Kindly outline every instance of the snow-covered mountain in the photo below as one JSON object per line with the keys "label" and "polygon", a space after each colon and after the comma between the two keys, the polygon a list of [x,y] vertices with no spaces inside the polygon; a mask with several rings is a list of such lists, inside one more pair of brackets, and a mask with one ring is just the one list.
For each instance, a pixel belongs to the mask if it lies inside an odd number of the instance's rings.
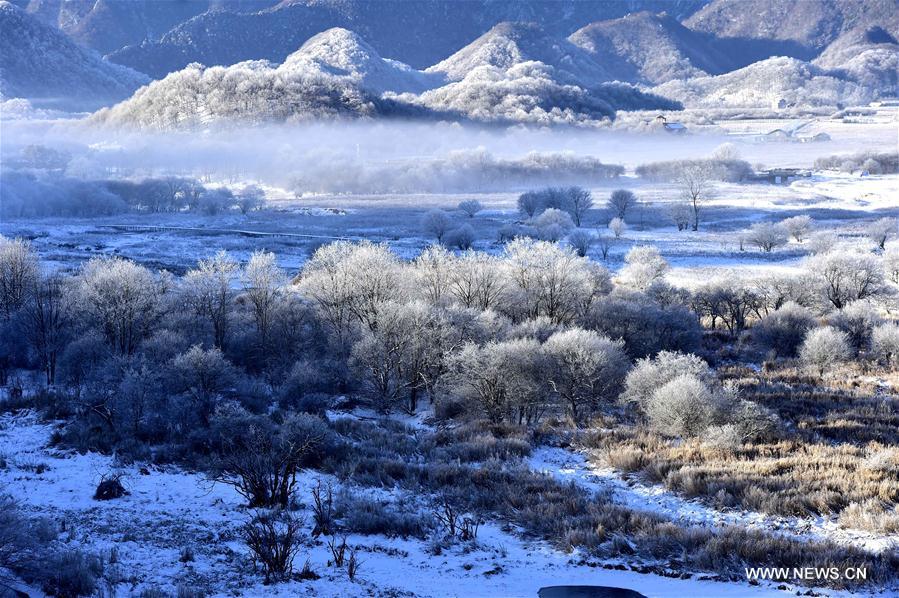
{"label": "snow-covered mountain", "polygon": [[280,63],[312,36],[333,27],[343,27],[354,31],[370,42],[381,54],[422,69],[450,55],[503,21],[522,21],[539,23],[551,35],[562,38],[590,22],[618,17],[640,10],[656,12],[666,10],[677,18],[685,18],[704,5],[708,0],[617,0],[613,2],[586,2],[579,0],[434,0],[408,1],[332,0],[284,0],[275,6],[250,13],[246,3],[240,5],[243,12],[212,10],[186,20],[158,39],[152,38],[111,53],[112,60],[159,78],[194,61],[209,65],[226,65],[252,59],[265,59]]}
{"label": "snow-covered mountain", "polygon": [[442,75],[420,72],[401,62],[382,58],[373,47],[354,32],[341,28],[333,28],[311,37],[297,52],[290,55],[282,65],[282,69],[286,70],[296,67],[315,70],[340,77],[346,77],[362,88],[379,94],[386,91],[403,92],[420,92],[444,83]]}
{"label": "snow-covered mountain", "polygon": [[874,94],[871,90],[850,81],[833,76],[815,65],[797,59],[785,57],[774,57],[725,74],[670,81],[651,89],[654,93],[680,101],[687,107],[726,108],[768,108],[782,99],[787,106],[832,106],[868,102]]}
{"label": "snow-covered mountain", "polygon": [[655,15],[647,12],[641,12],[618,19],[593,23],[573,33],[568,39],[591,55],[597,63],[601,64],[620,80],[656,84],[671,80],[724,72],[731,66],[730,60],[714,47],[709,36],[691,31],[666,14]]}
{"label": "snow-covered mountain", "polygon": [[552,68],[556,79],[562,82],[588,87],[594,86],[611,79],[609,72],[592,59],[585,51],[566,40],[551,36],[537,23],[505,22],[495,26],[477,39],[442,61],[428,68],[427,72],[445,74],[449,80],[459,81],[480,67],[493,67],[503,70],[528,62],[539,62]]}
{"label": "snow-covered mountain", "polygon": [[149,80],[146,76],[123,66],[108,62],[94,52],[80,47],[59,30],[44,24],[20,8],[4,0],[0,0],[0,92],[6,97],[20,97],[49,101],[73,107],[119,100],[129,95]]}
{"label": "snow-covered mountain", "polygon": [[899,11],[895,0],[808,0],[796,1],[774,0],[714,0],[684,21],[685,25],[695,30],[713,34],[719,37],[791,42],[799,48],[805,48],[810,57],[821,51],[843,33],[857,27],[867,28],[880,26],[895,36],[899,27]]}
{"label": "snow-covered mountain", "polygon": [[825,50],[813,63],[819,67],[833,71],[885,96],[895,96],[897,92],[897,74],[899,74],[899,43],[895,37],[879,26],[869,28],[855,28],[844,33],[832,43]]}

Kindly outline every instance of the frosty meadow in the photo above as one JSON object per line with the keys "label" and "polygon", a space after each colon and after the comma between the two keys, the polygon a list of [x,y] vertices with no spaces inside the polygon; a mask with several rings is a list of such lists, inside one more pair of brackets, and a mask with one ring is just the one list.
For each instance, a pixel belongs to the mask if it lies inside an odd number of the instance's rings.
{"label": "frosty meadow", "polygon": [[619,597],[894,596],[899,588],[899,0],[0,0],[0,596],[187,598],[228,596]]}

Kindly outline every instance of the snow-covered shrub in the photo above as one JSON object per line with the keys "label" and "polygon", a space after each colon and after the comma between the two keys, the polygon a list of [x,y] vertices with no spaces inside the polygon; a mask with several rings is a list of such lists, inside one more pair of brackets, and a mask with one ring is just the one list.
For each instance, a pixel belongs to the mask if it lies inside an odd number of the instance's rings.
{"label": "snow-covered shrub", "polygon": [[850,251],[833,251],[810,258],[808,270],[818,286],[822,299],[838,310],[852,302],[889,294],[891,290],[886,283],[881,262],[877,257],[866,253]]}
{"label": "snow-covered shrub", "polygon": [[681,375],[700,380],[704,384],[708,384],[715,378],[706,361],[696,355],[669,351],[661,351],[655,357],[639,359],[634,368],[627,374],[624,391],[620,397],[623,401],[645,407],[651,399],[654,392]]}
{"label": "snow-covered shrub", "polygon": [[808,238],[813,226],[813,222],[810,216],[805,215],[801,215],[782,220],[780,224],[786,229],[789,234],[796,242],[801,243]]}
{"label": "snow-covered shrub", "polygon": [[828,323],[832,326],[846,334],[853,349],[857,352],[865,350],[869,345],[873,329],[883,323],[883,319],[878,312],[876,307],[866,301],[855,301],[836,311],[828,316]]}
{"label": "snow-covered shrub", "polygon": [[[876,161],[880,168],[882,174],[894,174],[899,172],[899,152],[878,152],[874,150],[866,150],[853,155],[849,159],[856,164],[862,164],[868,160],[872,160]],[[818,170],[835,170],[840,168],[843,162],[847,160],[846,154],[823,157],[816,159],[814,167]]]}
{"label": "snow-covered shrub", "polygon": [[763,222],[752,225],[749,231],[745,236],[745,240],[766,252],[770,252],[774,249],[786,245],[788,241],[788,232],[786,228],[780,224]]}
{"label": "snow-covered shrub", "polygon": [[809,331],[799,349],[799,357],[803,365],[821,376],[828,370],[851,359],[852,351],[848,335],[830,326],[826,326]]}
{"label": "snow-covered shrub", "polygon": [[612,218],[608,224],[608,228],[612,233],[616,239],[621,237],[622,233],[627,229],[627,225],[621,217]]}
{"label": "snow-covered shrub", "polygon": [[542,347],[547,360],[547,382],[565,406],[572,420],[580,423],[602,403],[609,402],[614,399],[622,383],[629,364],[623,350],[624,342],[611,340],[593,331],[574,328],[552,334]]}
{"label": "snow-covered shrub", "polygon": [[568,213],[556,208],[547,208],[539,215],[534,218],[531,222],[540,238],[547,241],[557,241],[563,238],[574,227],[574,223],[571,217]]}
{"label": "snow-covered shrub", "polygon": [[870,240],[874,243],[876,247],[882,250],[889,239],[895,236],[899,227],[899,219],[887,217],[878,220],[868,225],[867,230],[867,234]]}
{"label": "snow-covered shrub", "polygon": [[395,504],[391,502],[363,496],[353,496],[347,493],[341,493],[338,498],[336,508],[341,517],[342,524],[345,531],[366,535],[383,535],[388,537],[417,538],[424,539],[436,524],[431,513],[417,511],[412,505]]}
{"label": "snow-covered shrub", "polygon": [[899,325],[891,322],[879,325],[871,332],[870,354],[873,360],[894,370],[899,368]]}
{"label": "snow-covered shrub", "polygon": [[637,199],[634,193],[628,190],[620,189],[612,192],[607,204],[608,209],[616,216],[623,221],[626,216],[628,211],[636,205]]}
{"label": "snow-covered shrub", "polygon": [[435,208],[425,213],[421,218],[420,224],[422,231],[435,238],[438,243],[442,242],[447,232],[451,230],[453,226],[452,220],[449,214],[443,210]]}
{"label": "snow-covered shrub", "polygon": [[705,432],[708,427],[718,419],[719,412],[722,408],[719,398],[715,394],[701,379],[689,374],[680,374],[654,390],[643,407],[652,427],[663,434],[674,436],[695,437]]}
{"label": "snow-covered shrub", "polygon": [[792,302],[787,302],[760,320],[751,328],[752,340],[764,350],[771,351],[780,356],[789,357],[795,356],[798,349],[809,330],[816,326],[816,319],[808,309]]}
{"label": "snow-covered shrub", "polygon": [[571,247],[574,248],[578,256],[585,257],[596,239],[593,234],[583,230],[576,230],[568,235],[568,242]]}
{"label": "snow-covered shrub", "polygon": [[656,247],[644,245],[632,247],[625,256],[626,264],[619,274],[619,279],[622,284],[636,290],[645,290],[655,282],[662,279],[669,268],[667,261],[663,258]]}
{"label": "snow-covered shrub", "polygon": [[77,550],[65,550],[53,554],[41,563],[42,571],[38,572],[37,577],[42,579],[41,590],[52,596],[92,596],[97,590],[97,586],[105,568],[103,560],[96,556]]}
{"label": "snow-covered shrub", "polygon": [[464,224],[451,230],[445,235],[444,242],[447,246],[456,248],[462,250],[467,250],[472,247],[476,239],[476,234],[472,226],[468,224]]}
{"label": "snow-covered shrub", "polygon": [[624,340],[627,353],[633,358],[645,357],[663,351],[683,351],[688,352],[698,350],[702,332],[699,321],[694,312],[681,305],[671,305],[663,306],[640,295],[630,296],[614,293],[595,302],[584,318],[586,326],[596,330],[611,338],[620,338]]}
{"label": "snow-covered shrub", "polygon": [[676,160],[655,162],[637,166],[635,173],[642,178],[662,182],[676,182],[685,169],[701,167],[707,172],[710,179],[733,182],[738,182],[753,172],[749,163],[739,159],[700,159],[698,160]]}
{"label": "snow-covered shrub", "polygon": [[886,247],[882,257],[883,261],[883,267],[886,275],[890,282],[899,286],[899,244],[892,244]]}
{"label": "snow-covered shrub", "polygon": [[833,250],[837,245],[839,241],[839,237],[835,233],[828,231],[819,231],[814,233],[809,237],[809,241],[807,245],[809,252],[813,255],[820,255],[825,254]]}

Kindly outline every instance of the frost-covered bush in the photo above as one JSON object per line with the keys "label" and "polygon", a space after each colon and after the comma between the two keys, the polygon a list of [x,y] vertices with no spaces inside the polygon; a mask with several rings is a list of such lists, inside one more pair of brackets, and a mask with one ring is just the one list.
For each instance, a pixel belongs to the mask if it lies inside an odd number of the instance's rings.
{"label": "frost-covered bush", "polygon": [[661,305],[641,295],[628,296],[624,294],[615,293],[608,297],[598,299],[584,318],[585,325],[612,338],[620,338],[624,340],[627,353],[633,358],[645,357],[663,351],[694,351],[699,349],[702,331],[697,315],[682,305]]}
{"label": "frost-covered bush", "polygon": [[568,213],[556,208],[546,208],[540,215],[535,217],[531,222],[532,226],[536,229],[539,238],[548,241],[557,241],[565,237],[568,233],[575,225],[571,217]]}
{"label": "frost-covered bush", "polygon": [[547,382],[566,407],[569,416],[576,422],[581,422],[602,403],[608,403],[614,399],[622,383],[629,364],[624,352],[622,341],[613,341],[592,331],[574,328],[552,334],[542,347],[547,363]]}
{"label": "frost-covered bush", "polygon": [[445,234],[444,243],[448,246],[463,250],[471,249],[476,239],[476,235],[473,227],[468,224],[463,225],[453,229]]}
{"label": "frost-covered bush", "polygon": [[[899,152],[879,152],[872,150],[865,150],[849,157],[849,159],[856,164],[862,164],[868,160],[876,161],[882,174],[894,174],[899,172]],[[815,169],[822,170],[835,170],[840,168],[843,162],[847,160],[847,156],[844,154],[818,158],[815,162]]]}
{"label": "frost-covered bush", "polygon": [[833,251],[810,258],[808,270],[817,285],[823,300],[838,310],[852,302],[870,298],[876,298],[890,293],[891,289],[887,286],[881,262],[875,256],[865,253],[849,251]]}
{"label": "frost-covered bush", "polygon": [[643,245],[634,247],[629,250],[625,257],[626,264],[619,274],[619,281],[626,286],[638,290],[646,290],[655,282],[662,279],[669,268],[667,261],[663,258],[656,247]]}
{"label": "frost-covered bush", "polygon": [[881,324],[883,320],[876,307],[866,301],[857,301],[847,305],[841,309],[834,312],[828,316],[828,323],[832,326],[846,334],[853,349],[857,352],[864,350],[868,347],[873,329]]}
{"label": "frost-covered bush", "polygon": [[894,370],[899,369],[899,326],[895,323],[885,323],[874,328],[871,334],[870,352],[871,358],[877,362]]}
{"label": "frost-covered bush", "polygon": [[893,244],[885,248],[883,255],[883,267],[886,275],[890,282],[899,286],[899,244]]}
{"label": "frost-covered bush", "polygon": [[809,251],[813,255],[818,255],[825,254],[835,249],[839,241],[839,237],[835,233],[828,231],[819,231],[812,234],[809,239],[807,246]]}
{"label": "frost-covered bush", "polygon": [[779,356],[790,357],[795,356],[800,345],[809,331],[817,325],[816,319],[808,309],[792,302],[787,302],[778,309],[770,313],[755,324],[751,330],[753,341],[764,350],[772,351]]}
{"label": "frost-covered bush", "polygon": [[596,240],[595,236],[593,234],[583,230],[577,230],[569,234],[568,238],[568,242],[571,247],[574,248],[578,256],[585,257],[589,251],[590,248]]}
{"label": "frost-covered bush", "polygon": [[638,176],[654,181],[667,182],[676,182],[684,170],[693,167],[701,167],[707,171],[710,179],[723,181],[738,182],[753,172],[749,163],[742,160],[722,159],[700,159],[698,160],[678,160],[655,162],[638,166],[635,171]]}
{"label": "frost-covered bush", "polygon": [[719,413],[722,409],[721,400],[702,380],[691,374],[680,374],[653,391],[643,408],[653,428],[664,434],[673,436],[692,437],[700,435],[719,418]]}
{"label": "frost-covered bush", "polygon": [[803,365],[821,376],[830,369],[852,358],[852,350],[848,336],[843,332],[829,326],[810,330],[799,349],[799,357]]}
{"label": "frost-covered bush", "polygon": [[781,220],[780,225],[784,227],[792,238],[797,242],[801,243],[808,238],[813,226],[813,220],[808,215],[801,215]]}
{"label": "frost-covered bush", "polygon": [[452,219],[448,213],[441,209],[434,208],[425,213],[421,218],[420,223],[422,231],[429,235],[434,237],[438,243],[442,242],[445,236],[453,227]]}
{"label": "frost-covered bush", "polygon": [[788,231],[784,225],[773,223],[757,223],[752,225],[749,231],[744,237],[747,242],[756,246],[760,249],[766,252],[770,252],[774,249],[786,245],[788,241]]}
{"label": "frost-covered bush", "polygon": [[303,544],[303,521],[286,510],[276,510],[270,512],[260,511],[240,529],[239,535],[253,556],[255,566],[261,566],[266,582],[280,581],[288,578],[293,569],[293,561]]}
{"label": "frost-covered bush", "polygon": [[634,368],[627,374],[624,390],[621,396],[623,401],[645,407],[652,398],[654,392],[680,376],[685,376],[696,379],[706,385],[714,381],[714,375],[706,362],[697,355],[668,351],[661,351],[655,357],[639,359]]}
{"label": "frost-covered bush", "polygon": [[886,217],[878,220],[868,225],[867,230],[867,234],[870,240],[880,249],[884,249],[886,242],[891,238],[895,236],[899,227],[899,219]]}
{"label": "frost-covered bush", "polygon": [[633,192],[624,189],[620,189],[612,192],[607,204],[610,211],[616,216],[623,221],[630,210],[637,205],[637,197]]}

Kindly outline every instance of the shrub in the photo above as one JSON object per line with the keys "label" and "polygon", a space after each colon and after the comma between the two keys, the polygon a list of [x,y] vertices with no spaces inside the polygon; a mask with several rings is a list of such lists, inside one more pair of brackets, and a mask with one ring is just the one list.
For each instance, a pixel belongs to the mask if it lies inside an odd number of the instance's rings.
{"label": "shrub", "polygon": [[899,326],[895,323],[887,323],[874,328],[871,335],[871,346],[870,353],[872,358],[877,362],[894,370],[899,369]]}
{"label": "shrub", "polygon": [[701,434],[716,420],[721,407],[719,399],[701,379],[689,374],[682,374],[669,381],[662,386],[654,390],[649,400],[645,402],[644,409],[653,428],[667,435],[687,437],[694,437]]}
{"label": "shrub", "polygon": [[120,474],[115,474],[110,476],[103,476],[97,487],[93,498],[96,500],[112,500],[129,494],[122,484]]}
{"label": "shrub", "polygon": [[812,229],[813,222],[810,216],[805,215],[801,215],[785,219],[779,223],[784,228],[796,242],[801,243],[808,237]]}
{"label": "shrub", "polygon": [[343,527],[348,531],[369,535],[378,534],[390,537],[408,537],[425,538],[434,525],[433,518],[429,515],[400,504],[394,505],[388,502],[366,497],[353,497],[345,495],[340,498],[338,509],[342,516]]}
{"label": "shrub", "polygon": [[257,513],[240,531],[240,536],[253,555],[254,567],[262,567],[266,583],[285,579],[292,571],[294,558],[301,548],[302,536],[302,521],[286,511],[276,510],[277,511]]}
{"label": "shrub", "polygon": [[775,311],[758,321],[751,329],[752,339],[762,349],[772,351],[781,356],[788,357],[795,356],[799,347],[809,330],[816,326],[816,320],[809,310],[793,302],[788,302]]}
{"label": "shrub", "polygon": [[752,225],[749,232],[746,234],[745,239],[748,243],[755,245],[760,249],[766,252],[771,252],[773,249],[788,244],[788,230],[781,224],[763,222]]}
{"label": "shrub", "polygon": [[483,205],[477,200],[465,200],[461,201],[458,205],[458,209],[464,213],[469,217],[473,217],[479,212],[483,210]]}
{"label": "shrub", "polygon": [[872,333],[875,327],[883,323],[883,319],[879,314],[874,306],[865,301],[856,301],[831,314],[828,318],[829,324],[846,334],[852,348],[857,352],[867,349],[870,343]]}
{"label": "shrub", "polygon": [[713,374],[707,363],[699,357],[693,354],[685,354],[674,352],[662,351],[654,358],[646,358],[638,360],[635,366],[628,374],[626,378],[624,391],[621,396],[622,401],[635,403],[643,407],[648,404],[656,390],[660,389],[668,383],[682,376],[686,376],[696,379],[705,384],[713,380]]}
{"label": "shrub", "polygon": [[474,229],[469,224],[465,224],[450,231],[445,235],[444,242],[447,246],[456,248],[462,250],[469,250],[473,245],[476,238]]}
{"label": "shrub", "polygon": [[804,366],[816,372],[819,376],[823,376],[826,370],[850,359],[852,354],[849,338],[846,334],[830,326],[826,326],[809,331],[804,340],[799,350],[800,359]]}
{"label": "shrub", "polygon": [[55,554],[48,559],[42,585],[43,591],[51,595],[67,598],[93,595],[97,588],[98,580],[103,574],[103,562],[98,557],[74,550]]}
{"label": "shrub", "polygon": [[596,238],[590,233],[579,228],[568,236],[568,242],[575,250],[578,256],[585,257]]}

